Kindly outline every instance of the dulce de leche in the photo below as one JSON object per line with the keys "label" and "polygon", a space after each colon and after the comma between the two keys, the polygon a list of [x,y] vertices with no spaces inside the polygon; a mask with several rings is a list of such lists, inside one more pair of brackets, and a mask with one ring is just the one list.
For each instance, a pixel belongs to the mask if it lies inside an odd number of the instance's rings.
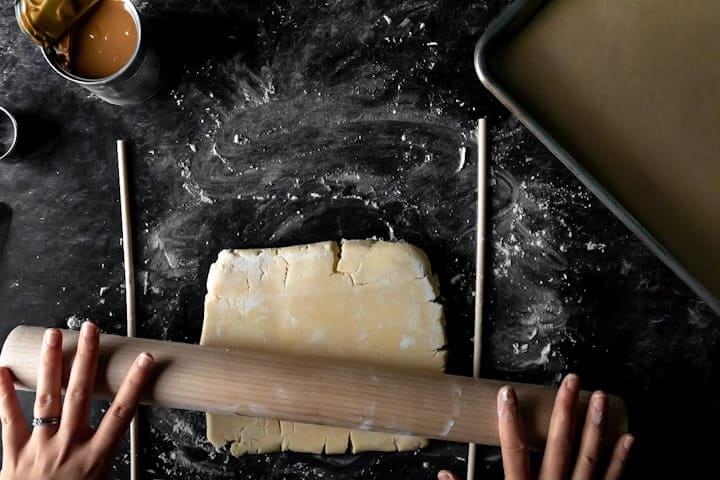
{"label": "dulce de leche", "polygon": [[138,32],[135,20],[128,9],[124,0],[101,0],[82,17],[71,29],[60,42],[57,47],[58,56],[62,58],[65,68],[71,73],[79,77],[90,79],[106,78],[116,73],[129,63],[138,47]]}
{"label": "dulce de leche", "polygon": [[44,47],[49,47],[54,45],[65,35],[78,19],[84,16],[99,0],[18,0],[15,5],[17,21],[21,29],[37,43]]}

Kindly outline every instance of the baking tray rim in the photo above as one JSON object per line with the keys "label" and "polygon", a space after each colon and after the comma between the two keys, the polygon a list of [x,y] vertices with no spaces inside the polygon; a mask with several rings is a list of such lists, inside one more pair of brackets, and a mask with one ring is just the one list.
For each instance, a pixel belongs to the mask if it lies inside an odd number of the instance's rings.
{"label": "baking tray rim", "polygon": [[720,316],[720,300],[709,291],[621,204],[589,173],[562,145],[556,138],[552,136],[534,116],[495,78],[489,65],[488,58],[495,44],[519,28],[520,24],[525,25],[549,0],[514,0],[496,19],[492,21],[485,32],[477,42],[474,54],[474,63],[476,72],[483,85],[550,150],[576,177],[657,256]]}

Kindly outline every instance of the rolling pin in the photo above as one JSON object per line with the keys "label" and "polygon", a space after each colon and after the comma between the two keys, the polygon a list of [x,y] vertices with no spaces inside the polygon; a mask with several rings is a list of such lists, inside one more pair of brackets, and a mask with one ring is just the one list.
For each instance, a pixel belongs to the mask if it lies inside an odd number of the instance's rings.
{"label": "rolling pin", "polygon": [[[117,391],[126,372],[138,354],[146,350],[154,356],[156,363],[154,378],[146,389],[143,403],[164,407],[268,418],[366,430],[414,435],[427,438],[498,446],[496,395],[503,382],[412,370],[390,369],[337,360],[292,356],[247,349],[229,349],[102,334],[100,338],[100,361],[95,388],[97,397],[111,399]],[[35,390],[44,328],[21,326],[15,328],[6,339],[0,355],[0,365],[8,367],[14,375],[16,386],[23,390]],[[516,389],[529,445],[538,448],[544,446],[555,393],[554,388],[524,384],[510,384]],[[612,441],[628,430],[624,404],[620,398],[610,395],[605,440]],[[63,384],[66,385],[78,338],[78,332],[63,329]],[[577,412],[584,414],[590,394],[582,391]]]}

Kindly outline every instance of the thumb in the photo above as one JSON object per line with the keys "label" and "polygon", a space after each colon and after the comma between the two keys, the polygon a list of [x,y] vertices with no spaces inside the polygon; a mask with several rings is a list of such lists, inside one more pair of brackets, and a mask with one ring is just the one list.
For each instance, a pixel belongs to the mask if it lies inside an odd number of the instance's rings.
{"label": "thumb", "polygon": [[459,480],[459,478],[455,474],[451,472],[446,470],[443,470],[438,473],[438,480]]}

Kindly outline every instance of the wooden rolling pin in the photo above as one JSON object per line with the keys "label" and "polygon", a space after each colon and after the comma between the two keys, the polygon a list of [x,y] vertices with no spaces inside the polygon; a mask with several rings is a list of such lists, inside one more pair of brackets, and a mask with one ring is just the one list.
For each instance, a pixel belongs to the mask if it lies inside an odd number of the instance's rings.
{"label": "wooden rolling pin", "polygon": [[[156,361],[155,378],[145,393],[144,403],[165,407],[270,418],[359,429],[416,435],[429,438],[498,446],[496,395],[503,382],[408,370],[386,369],[337,360],[328,360],[282,355],[254,350],[237,350],[110,335],[100,335],[100,364],[97,375],[96,395],[109,400],[117,391],[128,368],[141,351],[151,352]],[[35,390],[42,339],[45,328],[20,326],[14,329],[6,339],[0,355],[0,365],[10,368],[20,389]],[[556,390],[549,387],[521,384],[510,384],[516,389],[531,446],[543,446]],[[621,398],[610,396],[606,440],[612,441],[627,430],[626,412]],[[63,377],[66,384],[78,337],[78,332],[63,330]],[[579,412],[586,410],[589,393],[582,391]]]}

